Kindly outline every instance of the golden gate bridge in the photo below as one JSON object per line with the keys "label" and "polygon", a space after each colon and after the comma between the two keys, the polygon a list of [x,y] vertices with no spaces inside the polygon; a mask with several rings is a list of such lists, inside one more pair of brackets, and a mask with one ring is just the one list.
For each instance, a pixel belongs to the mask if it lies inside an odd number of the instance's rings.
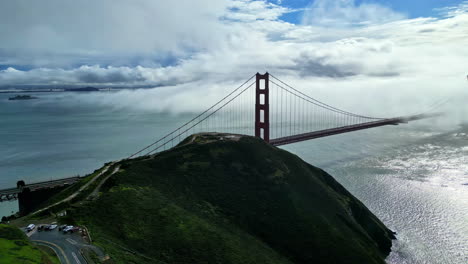
{"label": "golden gate bridge", "polygon": [[[215,132],[248,135],[262,138],[266,142],[275,146],[284,145],[339,134],[388,125],[396,125],[435,116],[439,114],[420,114],[387,118],[366,116],[346,111],[320,101],[289,85],[268,72],[264,74],[257,73],[216,103],[195,117],[149,145],[132,154],[127,158],[131,158],[141,155],[148,155],[169,149],[175,146],[190,134]],[[197,98],[194,100],[203,100],[203,98]]]}
{"label": "golden gate bridge", "polygon": [[[435,116],[439,114],[421,114],[387,118],[366,116],[346,111],[320,101],[289,85],[273,75],[268,73],[262,74],[257,73],[231,92],[204,111],[164,136],[129,156],[128,158],[158,153],[176,146],[189,135],[199,133],[222,133],[248,135],[261,138],[266,142],[274,146],[278,146],[329,136],[382,126],[399,124]],[[0,190],[0,202],[12,199],[17,199],[19,194],[25,189],[32,190],[48,189],[71,184],[79,180],[75,177],[27,184],[19,180],[16,188]],[[204,100],[202,96],[194,100]]]}

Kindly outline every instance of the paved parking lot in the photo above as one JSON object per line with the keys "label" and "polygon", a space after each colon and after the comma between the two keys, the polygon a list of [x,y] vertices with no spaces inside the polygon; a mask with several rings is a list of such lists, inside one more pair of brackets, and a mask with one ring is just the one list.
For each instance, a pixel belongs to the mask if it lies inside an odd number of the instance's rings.
{"label": "paved parking lot", "polygon": [[37,226],[35,229],[27,234],[31,241],[35,243],[51,247],[57,254],[61,262],[65,264],[85,264],[87,263],[81,254],[79,249],[85,248],[89,248],[95,251],[98,255],[102,255],[102,252],[97,248],[93,246],[88,244],[81,236],[81,232],[70,233],[64,234],[58,227],[53,230],[49,231],[38,231]]}

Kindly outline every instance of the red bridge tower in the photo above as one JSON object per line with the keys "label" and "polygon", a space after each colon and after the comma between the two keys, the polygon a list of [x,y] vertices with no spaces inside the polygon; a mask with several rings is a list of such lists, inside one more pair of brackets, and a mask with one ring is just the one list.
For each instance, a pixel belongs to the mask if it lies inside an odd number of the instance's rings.
{"label": "red bridge tower", "polygon": [[[256,76],[256,92],[255,115],[255,136],[262,138],[265,142],[269,143],[270,139],[270,133],[269,126],[270,128],[269,119],[269,74],[267,71],[264,75],[257,73]],[[263,87],[262,84],[262,79],[263,81]]]}

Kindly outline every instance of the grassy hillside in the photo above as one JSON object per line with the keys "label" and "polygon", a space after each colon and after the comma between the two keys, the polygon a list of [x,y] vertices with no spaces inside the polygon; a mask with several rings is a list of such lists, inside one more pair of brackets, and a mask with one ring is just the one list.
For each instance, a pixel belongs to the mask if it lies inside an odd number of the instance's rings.
{"label": "grassy hillside", "polygon": [[393,234],[361,203],[325,172],[306,163],[296,156],[283,150],[273,147],[256,138],[246,137],[235,139],[212,135],[200,135],[188,139],[176,148],[153,157],[145,157],[123,162],[120,171],[105,184],[99,199],[73,211],[70,215],[76,221],[87,225],[98,244],[105,248],[117,263],[373,263],[384,263],[385,256],[389,253]]}
{"label": "grassy hillside", "polygon": [[16,227],[0,224],[0,263],[15,263],[34,264],[32,263],[51,264],[60,263],[56,257],[47,255],[47,254],[31,244],[23,232]]}

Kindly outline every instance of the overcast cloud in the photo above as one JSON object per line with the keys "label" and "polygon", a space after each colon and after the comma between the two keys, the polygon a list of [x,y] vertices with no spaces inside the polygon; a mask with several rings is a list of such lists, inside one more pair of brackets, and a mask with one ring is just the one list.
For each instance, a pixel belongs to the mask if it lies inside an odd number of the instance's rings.
{"label": "overcast cloud", "polygon": [[[407,109],[416,111],[431,102],[445,96],[462,95],[467,88],[468,34],[468,2],[441,10],[445,15],[441,18],[422,18],[412,19],[385,6],[369,3],[358,5],[353,0],[317,0],[302,11],[302,24],[296,25],[280,20],[283,14],[300,11],[261,1],[240,0],[166,1],[138,0],[134,1],[114,0],[90,1],[53,0],[35,1],[2,1],[0,11],[0,65],[14,65],[0,72],[0,86],[37,85],[166,86],[169,90],[164,97],[156,95],[154,91],[136,91],[114,95],[140,102],[148,101],[148,105],[165,104],[172,99],[190,98],[193,94],[216,90],[232,89],[234,85],[256,72],[269,71],[320,99],[359,111],[375,111],[375,105],[386,105],[389,112],[402,113]],[[363,100],[370,100],[368,105],[359,104]]]}

